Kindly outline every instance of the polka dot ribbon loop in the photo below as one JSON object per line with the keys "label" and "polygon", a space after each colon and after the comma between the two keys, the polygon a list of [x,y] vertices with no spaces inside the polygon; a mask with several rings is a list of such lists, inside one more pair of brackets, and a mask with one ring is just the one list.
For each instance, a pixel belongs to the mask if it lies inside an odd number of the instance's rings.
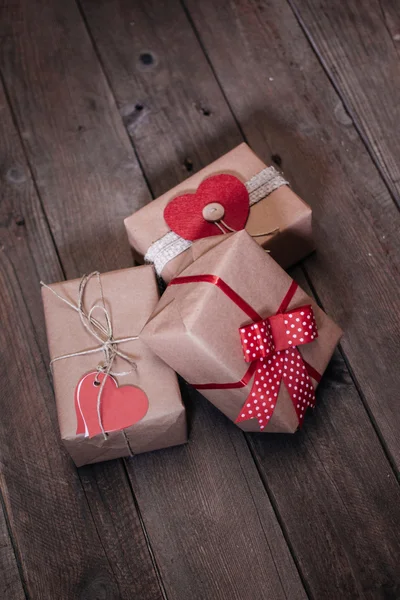
{"label": "polka dot ribbon loop", "polygon": [[307,305],[295,309],[289,313],[283,313],[277,314],[259,322],[240,328],[240,335],[245,361],[250,362],[260,358],[264,358],[278,351],[308,343],[314,340],[318,336],[318,332],[313,311],[311,305]]}
{"label": "polka dot ribbon loop", "polygon": [[245,362],[251,362],[259,358],[263,358],[275,352],[275,346],[272,334],[272,330],[268,320],[264,320],[241,328],[240,333]]}
{"label": "polka dot ribbon loop", "polygon": [[261,430],[265,429],[274,412],[282,380],[288,392],[299,420],[299,425],[302,425],[307,408],[315,406],[315,394],[312,379],[319,383],[321,376],[317,370],[304,360],[297,346],[313,342],[318,335],[317,325],[311,305],[302,306],[286,312],[299,286],[293,280],[275,315],[264,319],[240,296],[218,276],[210,274],[178,277],[170,282],[169,286],[198,283],[205,283],[214,285],[242,310],[252,321],[250,325],[242,326],[239,330],[245,361],[250,365],[240,381],[229,383],[214,382],[206,383],[191,383],[198,390],[226,390],[246,387],[254,377],[251,390],[235,422],[240,422],[251,419],[257,419]]}
{"label": "polka dot ribbon loop", "polygon": [[305,364],[297,346],[311,342],[318,336],[318,332],[313,311],[311,305],[306,305],[285,313],[279,313],[259,322],[240,328],[240,335],[245,361],[250,362],[257,361],[255,375],[251,391],[238,417],[236,422],[257,418],[262,431],[272,416],[277,400],[282,380],[291,398],[301,426],[307,408],[315,405],[315,395],[313,386]]}

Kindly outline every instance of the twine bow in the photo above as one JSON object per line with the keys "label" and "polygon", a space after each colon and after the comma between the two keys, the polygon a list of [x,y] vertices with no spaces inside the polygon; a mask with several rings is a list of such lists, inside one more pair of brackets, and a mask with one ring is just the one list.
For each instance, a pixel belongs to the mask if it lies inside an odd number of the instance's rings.
{"label": "twine bow", "polygon": [[[89,334],[99,343],[98,347],[92,349],[80,351],[56,357],[51,360],[50,365],[51,371],[53,364],[57,361],[102,352],[105,360],[97,365],[97,375],[94,383],[99,386],[97,398],[97,412],[99,425],[105,439],[107,436],[102,423],[101,414],[101,399],[106,380],[109,375],[114,376],[125,376],[137,369],[137,365],[130,356],[118,349],[118,345],[122,343],[137,340],[138,336],[114,339],[112,323],[109,312],[106,308],[102,284],[99,271],[96,271],[83,276],[79,284],[78,304],[74,304],[59,294],[51,287],[41,281],[40,285],[51,291],[54,295],[78,313],[82,324]],[[84,307],[84,297],[86,289],[92,277],[96,277],[99,286],[101,298],[101,304],[94,304],[87,313]],[[112,367],[117,356],[130,365],[129,371],[113,371]],[[96,310],[100,310],[103,314],[105,318],[105,326],[92,315]],[[105,375],[100,383],[98,376],[101,372]]]}

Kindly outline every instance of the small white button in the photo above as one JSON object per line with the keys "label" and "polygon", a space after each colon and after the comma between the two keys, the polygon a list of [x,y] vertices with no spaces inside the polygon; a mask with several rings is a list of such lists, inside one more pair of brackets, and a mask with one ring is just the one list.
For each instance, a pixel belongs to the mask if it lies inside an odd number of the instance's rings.
{"label": "small white button", "polygon": [[207,221],[211,222],[215,222],[221,220],[224,216],[224,207],[220,204],[215,202],[209,204],[204,207],[202,212],[203,218]]}

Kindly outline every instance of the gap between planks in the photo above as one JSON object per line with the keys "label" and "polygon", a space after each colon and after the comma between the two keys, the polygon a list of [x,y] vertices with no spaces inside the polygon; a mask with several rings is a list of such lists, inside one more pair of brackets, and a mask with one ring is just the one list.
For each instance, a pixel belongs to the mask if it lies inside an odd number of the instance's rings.
{"label": "gap between planks", "polygon": [[[395,204],[396,208],[400,210],[400,198],[391,182],[382,169],[369,141],[357,119],[347,102],[341,91],[314,41],[293,1],[287,0],[289,5],[297,20],[308,42],[321,65],[328,79],[344,106],[350,117],[359,136],[378,171]],[[341,344],[339,344],[339,349],[362,404],[378,438],[395,476],[400,481],[400,473],[373,414],[366,402],[364,394]],[[183,0],[179,0],[190,26],[211,70],[234,121],[237,126],[244,141],[250,143],[231,105],[205,46],[190,13]],[[324,308],[305,265],[301,264],[301,268],[314,297],[324,311]],[[252,451],[253,459],[257,462]]]}
{"label": "gap between planks", "polygon": [[[311,592],[296,556],[293,546],[288,535],[281,515],[271,492],[261,471],[260,466],[256,458],[255,453],[250,444],[247,436],[243,434],[245,441],[266,494],[270,502],[284,539],[286,543],[307,597],[311,599]],[[198,33],[189,12],[183,2],[180,0],[180,4],[195,37],[202,51],[234,122],[243,140],[247,142],[244,132],[228,100],[210,59]],[[123,461],[127,478],[130,486],[132,495],[139,518],[141,523],[155,571],[158,579],[163,597],[167,600],[167,596],[160,572],[142,516],[136,497],[131,480],[128,474],[126,464],[125,458]],[[77,5],[105,78],[110,91],[114,99],[115,105],[118,106],[117,97],[111,81],[102,59],[95,40],[91,31],[89,23],[81,4],[81,0],[76,0]],[[126,131],[144,179],[153,200],[155,195],[132,136]],[[121,115],[121,120],[124,125],[123,120]],[[277,572],[279,576],[278,568]]]}
{"label": "gap between planks", "polygon": [[[0,71],[0,86],[3,90],[5,101],[11,118],[11,122],[17,137],[20,151],[33,187],[33,193],[37,198],[40,212],[44,222],[43,227],[47,230],[56,262],[56,270],[60,271],[60,279],[66,277],[57,246],[49,222],[42,198],[35,179],[31,163],[22,138],[15,114],[1,70]],[[15,538],[8,512],[7,504],[5,500],[2,485],[0,491],[0,511],[3,510],[6,530],[9,538],[23,593],[27,599],[30,598],[28,587],[25,577],[18,543]],[[119,459],[127,484],[132,495],[133,505],[136,509],[147,548],[157,575],[158,583],[162,597],[167,600],[166,594],[160,578],[158,569],[154,563],[154,554],[149,543],[149,538],[135,497],[133,493],[132,486],[126,471],[125,461]],[[31,333],[34,340],[53,395],[54,391],[53,383],[41,342],[38,337],[34,321],[21,287],[19,286],[20,296],[31,327]],[[81,477],[80,470],[77,468],[77,474],[89,513],[92,517],[93,525],[97,535],[99,543],[104,552],[104,556],[114,577],[115,584],[120,591],[119,581],[98,528],[87,493]],[[14,272],[14,266],[10,261],[10,266]],[[36,272],[37,282],[40,278]],[[18,276],[15,281],[19,284]],[[37,266],[35,260],[34,262],[35,269]]]}
{"label": "gap between planks", "polygon": [[357,132],[380,175],[397,209],[400,211],[400,197],[394,185],[387,174],[383,170],[380,162],[377,157],[360,121],[359,120],[355,111],[351,108],[350,104],[347,100],[327,63],[322,54],[310,31],[301,15],[300,11],[296,5],[295,0],[286,0],[316,57],[334,89],[341,101],[345,109],[352,121]]}

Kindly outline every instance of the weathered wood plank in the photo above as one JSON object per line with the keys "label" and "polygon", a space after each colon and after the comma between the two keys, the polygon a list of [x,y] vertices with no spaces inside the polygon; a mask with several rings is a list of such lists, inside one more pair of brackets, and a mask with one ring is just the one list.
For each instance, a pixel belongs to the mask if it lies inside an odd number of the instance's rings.
{"label": "weathered wood plank", "polygon": [[[194,394],[186,393],[191,419],[191,438],[188,447],[137,457],[128,462],[128,467],[169,598],[222,598],[263,597],[268,587],[271,597],[304,597],[302,587],[273,512],[241,434],[210,406]],[[226,105],[178,2],[161,7],[159,3],[135,3],[83,2],[83,8],[91,31],[107,69],[107,75],[153,192],[158,194],[185,177],[188,171],[181,166],[188,157],[192,169],[197,169],[241,141],[240,134],[226,109]],[[175,31],[180,32],[179,60],[176,66],[171,60],[176,51],[171,46],[169,36]],[[199,109],[210,96],[214,99],[212,114],[206,115]],[[154,62],[145,68],[140,61],[140,56],[148,53]],[[194,71],[204,73],[205,84],[197,75],[191,86],[186,85]],[[229,131],[219,139],[218,132],[229,121]],[[255,553],[263,558],[252,562]],[[144,108],[133,110],[137,103]],[[241,469],[236,457],[240,455]]]}
{"label": "weathered wood plank", "polygon": [[273,1],[255,4],[251,2],[233,2],[229,5],[218,5],[206,0],[200,4],[188,0],[187,4],[223,89],[251,145],[261,156],[280,155],[285,173],[297,192],[312,205],[315,217],[314,228],[318,251],[304,263],[324,306],[346,331],[343,347],[368,406],[396,465],[400,466],[400,448],[398,432],[400,427],[398,376],[392,365],[400,361],[400,319],[396,290],[399,284],[400,216],[384,184],[378,175],[338,97],[328,81],[288,5]]}
{"label": "weathered wood plank", "polygon": [[90,507],[91,515],[95,523],[114,573],[118,581],[120,599],[129,600],[133,598],[148,600],[166,600],[163,584],[159,577],[158,572],[146,534],[143,530],[140,513],[136,505],[136,500],[132,501],[132,491],[128,485],[125,470],[121,468],[122,461],[118,461],[118,468],[115,460],[106,463],[87,466],[79,468],[79,475]]}
{"label": "weathered wood plank", "polygon": [[0,24],[0,65],[35,179],[67,278],[98,268],[102,270],[131,266],[132,261],[124,230],[123,219],[135,205],[136,198],[147,201],[150,197],[111,94],[78,10],[74,1],[58,2],[45,1],[37,5],[26,0],[20,0],[2,8]]}
{"label": "weathered wood plank", "polygon": [[2,506],[0,506],[0,587],[0,593],[2,598],[9,598],[13,600],[25,600],[26,596],[24,590],[23,585],[19,571],[15,554],[7,527],[5,515]]}
{"label": "weathered wood plank", "polygon": [[[308,419],[303,430],[296,435],[292,441],[257,435],[248,436],[258,465],[271,496],[275,498],[280,515],[299,561],[299,566],[314,598],[396,598],[400,592],[400,572],[398,567],[400,554],[400,488],[380,443],[367,417],[341,353],[337,350],[319,389],[317,397],[317,410]],[[296,268],[293,275],[303,288],[310,292],[303,274]],[[300,518],[306,526],[298,527]],[[284,469],[288,475],[282,477]]]}
{"label": "weathered wood plank", "polygon": [[[359,397],[339,355],[320,393],[323,403],[320,413],[308,423],[310,430],[298,437],[249,438],[255,457],[312,597],[343,598],[366,597],[395,588],[395,559],[398,548],[394,524],[399,522],[398,493],[392,473]],[[321,71],[289,11],[289,30],[294,39],[289,48],[294,55],[293,64],[286,45],[271,34],[270,46],[265,47],[267,35],[260,28],[252,6],[197,4],[190,11],[195,16],[218,76],[226,83],[232,105],[239,110],[240,122],[255,149],[266,159],[283,157],[285,170],[295,183],[303,186],[304,196],[317,205],[319,193],[331,185],[324,203],[336,200],[333,189],[344,195],[351,215],[343,214],[337,224],[349,234],[360,211],[347,200],[358,185],[367,197],[367,208],[374,205],[374,193],[390,213],[375,211],[372,224],[361,216],[363,232],[373,236],[380,231],[396,249],[395,228],[391,221],[393,204],[336,95]],[[191,76],[192,64],[196,65],[209,92],[206,105],[211,113],[205,129],[200,130],[192,114],[193,127],[199,137],[194,170],[210,160],[210,150],[203,152],[204,140],[218,139],[219,123],[211,121],[215,104],[230,133],[236,127],[227,107],[221,106],[221,96],[194,35],[190,31],[177,2],[170,2],[157,13],[158,4],[146,3],[146,8],[103,2],[100,8],[90,0],[84,0],[84,10],[109,79],[121,107],[136,104],[141,97],[137,90],[143,90],[147,103],[157,107],[156,115],[150,110],[127,125],[151,187],[159,194],[183,178],[178,161],[192,150],[192,133],[187,152],[180,136],[177,141],[175,132],[180,131],[182,110],[190,116],[190,104],[184,99],[196,97],[199,79]],[[143,514],[167,588],[179,580],[187,595],[193,594],[192,577],[203,579],[204,544],[200,543],[203,522],[198,515],[212,515],[214,493],[210,499],[203,491],[211,488],[195,480],[196,497],[181,487],[185,502],[178,521],[160,527],[160,521],[179,494],[171,482],[176,449],[170,465],[160,468],[157,455],[138,457],[131,462],[145,465],[144,472],[158,471],[160,475],[152,488],[131,469],[133,483],[141,506],[152,503],[152,512]],[[202,468],[198,458],[192,459],[193,444],[201,444],[199,433],[203,427],[203,450],[212,443],[210,457],[217,455],[224,471],[226,462],[204,431],[215,427],[220,418],[214,410],[212,423],[196,412],[198,404],[195,400],[194,411],[193,443],[183,451],[187,463],[179,462],[179,472]],[[314,264],[313,278],[322,290],[330,286],[339,294],[343,292],[335,256],[344,256],[337,245],[308,263]],[[172,568],[166,557],[173,556],[178,547],[186,547],[187,531],[196,540],[197,556],[194,564],[187,555]],[[358,547],[349,542],[344,523],[348,523],[348,504],[358,516],[355,522],[366,535]],[[328,206],[328,214],[318,213],[324,227],[317,232],[322,250],[337,214]],[[144,52],[161,58],[146,71],[138,65],[137,57]],[[285,32],[286,16],[278,11],[270,19],[277,29]],[[384,507],[377,502],[375,486],[367,484],[375,469]],[[337,316],[348,332],[347,313],[335,304]],[[166,74],[169,69],[179,83],[172,94]],[[332,106],[336,108],[335,116],[322,125],[318,122]],[[211,539],[207,548],[216,565],[217,542]],[[246,71],[237,56],[243,52],[253,76],[247,78]],[[168,42],[173,23],[180,33],[172,47]],[[329,457],[332,474],[325,475],[325,466],[317,456]],[[249,34],[241,11],[256,23]],[[237,11],[238,29],[232,32],[231,10]],[[225,138],[227,151],[236,141],[235,134]],[[373,567],[369,564],[375,550],[381,561]],[[354,430],[360,438],[360,448],[354,452]],[[343,412],[335,420],[338,394]],[[276,71],[284,78],[272,90]],[[363,575],[363,562],[371,566],[371,575]],[[239,441],[235,438],[239,461],[243,451]],[[273,466],[269,467],[269,447],[273,456]],[[371,311],[369,295],[363,306]],[[353,218],[350,229],[346,231],[348,216]],[[348,152],[355,161],[347,167]],[[325,144],[328,138],[333,147],[331,153]],[[157,119],[163,109],[168,118]],[[249,485],[253,493],[257,486],[253,480]],[[297,66],[299,74],[291,84]],[[300,74],[305,62],[306,76]],[[389,565],[380,572],[381,563]],[[352,333],[359,324],[353,322]],[[123,17],[117,7],[123,6]],[[310,70],[315,78],[308,80]]]}
{"label": "weathered wood plank", "polygon": [[242,433],[218,411],[196,392],[188,389],[186,400],[189,406],[191,423],[191,436],[189,445],[160,453],[151,453],[128,460],[128,468],[160,569],[169,600],[183,600],[190,598],[201,600],[208,598],[218,600],[251,598],[255,600],[267,598],[306,598],[274,512],[263,487]]}
{"label": "weathered wood plank", "polygon": [[[395,459],[400,457],[398,430],[398,379],[392,368],[398,350],[398,327],[396,294],[399,217],[391,199],[364,150],[335,93],[330,87],[288,8],[277,2],[265,4],[233,3],[228,7],[217,7],[206,1],[200,4],[189,2],[191,14],[226,95],[250,143],[265,156],[267,148],[282,159],[285,171],[300,193],[312,203],[316,216],[317,255],[306,261],[306,268],[325,306],[345,328],[344,348],[369,406]],[[260,438],[254,444],[257,460],[266,477],[301,569],[312,595],[326,598],[382,597],[399,594],[398,547],[398,492],[394,479],[362,406],[352,388],[345,391],[325,385],[326,402],[317,417],[315,433],[311,428],[294,442]],[[329,416],[329,397],[333,404]]]}
{"label": "weathered wood plank", "polygon": [[154,195],[158,196],[195,171],[212,161],[242,141],[240,133],[232,118],[210,68],[194,38],[186,17],[178,2],[131,2],[127,0],[111,1],[83,0],[81,3],[116,99],[122,117],[139,157],[145,173],[151,173],[150,186]]}
{"label": "weathered wood plank", "polygon": [[[40,277],[51,282],[63,276],[48,228],[3,92],[0,87],[0,175],[1,185],[0,220],[0,329],[1,365],[0,375],[1,399],[0,439],[1,487],[12,533],[29,597],[46,599],[121,598],[130,599],[134,593],[147,600],[160,600],[162,596],[121,461],[113,464],[113,476],[95,472],[91,480],[82,473],[83,489],[78,473],[61,446],[53,395],[49,382],[46,364],[48,360],[39,286]],[[11,563],[4,563],[10,549],[5,537],[1,553],[1,585],[8,587],[2,598],[18,598],[19,592]],[[129,543],[116,547],[115,541],[123,532]],[[113,512],[107,504],[107,493],[113,488]],[[119,519],[111,531],[109,524],[117,512]],[[97,498],[91,489],[96,486],[101,495]]]}
{"label": "weathered wood plank", "polygon": [[[1,65],[27,152],[66,275],[77,276],[81,269],[107,269],[126,264],[129,258],[125,236],[116,244],[123,227],[122,218],[137,206],[136,197],[147,200],[144,181],[138,170],[130,144],[86,34],[72,2],[48,3],[38,9],[25,2],[18,5],[19,17],[2,23],[2,29],[13,28],[13,44],[6,38],[6,49],[1,55]],[[247,479],[237,464],[237,457],[226,425],[214,431],[211,406],[199,405],[200,422],[206,423],[197,442],[185,447],[129,460],[129,471],[142,486],[147,486],[151,501],[139,502],[145,523],[150,529],[150,543],[162,532],[164,536],[178,524],[189,505],[206,520],[207,516],[201,509],[201,481],[206,472],[211,493],[218,489],[218,517],[197,530],[195,537],[189,537],[184,526],[181,533],[186,534],[184,549],[188,565],[202,577],[190,581],[190,572],[171,567],[172,560],[178,568],[182,558],[182,547],[175,546],[172,555],[167,552],[168,540],[161,539],[155,553],[163,577],[169,577],[168,597],[186,599],[188,590],[194,598],[204,598],[204,588],[211,590],[210,597],[228,594],[233,598],[263,598],[265,588],[276,599],[287,597],[305,599],[305,594],[296,569],[272,511],[262,508],[267,498],[264,489],[259,485],[259,498],[247,485]],[[126,492],[121,493],[117,478],[120,474],[115,466],[86,467],[82,478],[93,516],[113,568],[120,569],[114,562],[113,553],[124,554],[126,547],[132,554],[134,546],[129,539],[133,526],[123,505],[128,504]],[[154,493],[164,470],[169,472],[168,503],[160,521],[152,520],[153,506],[165,502]],[[244,446],[241,460],[249,474],[257,481],[258,475],[249,450]],[[217,570],[226,585],[224,591],[213,567],[218,551],[221,555]],[[205,550],[201,570],[196,565],[199,548]],[[223,551],[216,544],[220,535],[228,542]],[[228,578],[232,565],[243,566]],[[242,440],[240,431],[231,426],[237,439]],[[155,469],[150,469],[145,461],[155,460]],[[236,491],[241,503],[239,508],[232,489]],[[274,552],[270,546],[269,535],[274,539]],[[254,547],[258,553],[252,565]],[[127,160],[129,169],[120,165]],[[126,572],[123,567],[119,583]],[[51,59],[45,71],[42,66]],[[248,580],[249,569],[254,577]],[[55,64],[54,47],[58,56]],[[169,465],[172,452],[175,458]]]}
{"label": "weathered wood plank", "polygon": [[[318,394],[318,410],[307,421],[303,430],[292,439],[277,439],[273,435],[267,439],[259,435],[249,436],[250,442],[269,491],[273,497],[312,597],[327,600],[363,598],[397,598],[400,594],[399,556],[400,496],[398,483],[371,426],[367,429],[364,409],[360,403],[341,356],[337,352]],[[349,428],[353,428],[353,436],[349,435]]]}
{"label": "weathered wood plank", "polygon": [[399,77],[400,31],[400,15],[398,3],[394,0],[372,0],[341,2],[306,0],[289,0],[302,27],[313,46],[324,67],[334,82],[347,108],[358,127],[374,160],[383,174],[393,194],[395,200],[400,208],[400,168],[399,164],[400,148],[398,132],[400,98]]}
{"label": "weathered wood plank", "polygon": [[[118,598],[118,588],[99,540],[75,469],[61,447],[54,425],[55,420],[52,393],[45,367],[33,333],[30,317],[25,305],[16,271],[19,265],[14,260],[13,249],[9,241],[13,233],[2,231],[1,242],[3,248],[0,254],[0,345],[2,349],[1,370],[1,386],[2,390],[0,430],[0,455],[2,475],[1,485],[11,529],[20,557],[28,592],[33,597],[58,598],[77,598],[85,589],[93,592],[103,588],[110,598]],[[25,245],[25,256],[29,265],[29,250]]]}

